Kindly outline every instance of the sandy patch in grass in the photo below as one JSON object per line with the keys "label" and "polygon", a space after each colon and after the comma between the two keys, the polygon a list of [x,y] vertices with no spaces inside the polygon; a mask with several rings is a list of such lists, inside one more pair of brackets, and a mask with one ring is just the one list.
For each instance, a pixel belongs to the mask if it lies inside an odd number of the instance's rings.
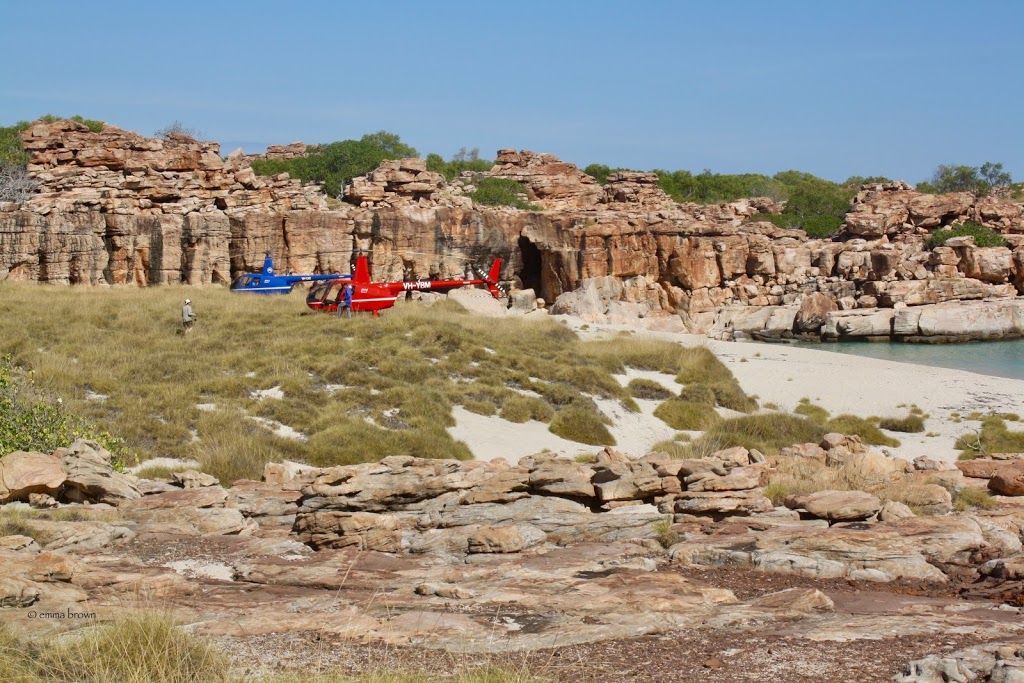
{"label": "sandy patch in grass", "polygon": [[601,447],[578,443],[564,439],[550,432],[546,423],[533,420],[523,423],[513,423],[495,415],[486,416],[473,413],[460,406],[455,406],[452,412],[457,424],[447,430],[452,438],[466,442],[476,459],[485,460],[503,458],[513,463],[522,457],[547,450],[558,454],[571,456],[598,452]]}
{"label": "sandy patch in grass", "polygon": [[628,412],[618,400],[594,398],[594,400],[601,412],[612,420],[613,424],[609,426],[609,430],[615,438],[617,444],[614,448],[625,454],[635,457],[641,456],[651,451],[653,445],[660,441],[673,438],[677,432],[653,414],[661,401],[654,400],[634,399],[640,409],[639,413]]}
{"label": "sandy patch in grass", "polygon": [[623,387],[627,386],[632,379],[646,379],[657,383],[671,393],[678,395],[683,385],[675,381],[675,376],[669,374],[656,371],[640,370],[633,368],[626,368],[625,374],[616,374],[612,375]]}
{"label": "sandy patch in grass", "polygon": [[283,438],[304,441],[308,440],[308,436],[287,425],[281,423],[267,418],[255,416],[246,416],[251,420],[259,424],[272,432],[277,436]]}
{"label": "sandy patch in grass", "polygon": [[278,384],[277,386],[262,390],[257,390],[250,392],[250,397],[255,400],[261,400],[269,398],[280,400],[284,398],[284,393],[282,389]]}

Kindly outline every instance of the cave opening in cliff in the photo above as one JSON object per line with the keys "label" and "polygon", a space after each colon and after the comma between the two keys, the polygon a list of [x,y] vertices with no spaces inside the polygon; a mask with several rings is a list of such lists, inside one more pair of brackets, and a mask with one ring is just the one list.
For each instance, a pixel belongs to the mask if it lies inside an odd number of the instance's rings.
{"label": "cave opening in cliff", "polygon": [[519,237],[518,242],[522,266],[516,273],[520,280],[524,289],[533,289],[537,295],[541,296],[542,255],[538,247],[526,237]]}

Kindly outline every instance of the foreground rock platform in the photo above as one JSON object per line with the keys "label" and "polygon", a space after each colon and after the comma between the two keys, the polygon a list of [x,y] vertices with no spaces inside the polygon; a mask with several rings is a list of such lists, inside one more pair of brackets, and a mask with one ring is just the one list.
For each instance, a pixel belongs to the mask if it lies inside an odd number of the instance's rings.
{"label": "foreground rock platform", "polygon": [[[743,680],[743,662],[774,650],[774,667],[796,681],[829,651],[876,652],[863,680],[888,680],[918,659],[955,657],[955,651],[1024,636],[1024,506],[1005,496],[996,511],[917,516],[877,502],[872,494],[793,496],[785,508],[734,505],[729,499],[760,497],[768,463],[758,452],[735,447],[701,460],[673,460],[657,452],[635,461],[607,449],[590,463],[538,454],[515,463],[424,460],[395,455],[378,463],[321,469],[271,464],[263,482],[238,482],[227,488],[196,474],[136,486],[149,494],[118,499],[116,506],[96,500],[39,509],[17,501],[0,508],[5,519],[18,519],[20,532],[0,537],[0,604],[5,622],[31,633],[51,632],[55,625],[31,615],[81,612],[105,620],[126,609],[163,605],[191,630],[240,653],[261,643],[287,661],[295,643],[331,643],[340,658],[382,650],[420,662],[432,651],[478,656],[552,657],[587,652],[598,658],[590,669],[562,669],[575,681],[594,674],[618,680],[607,667],[636,659],[626,654],[683,643],[709,658],[680,668],[709,665],[706,680]],[[793,451],[833,460],[859,446],[853,438],[830,434],[819,446],[804,444]],[[79,472],[75,458],[93,461],[96,453],[80,444],[64,452],[64,467]],[[719,508],[695,512],[689,501],[718,494]],[[648,667],[642,680],[670,680]],[[52,468],[40,468],[40,478],[53,484]]]}

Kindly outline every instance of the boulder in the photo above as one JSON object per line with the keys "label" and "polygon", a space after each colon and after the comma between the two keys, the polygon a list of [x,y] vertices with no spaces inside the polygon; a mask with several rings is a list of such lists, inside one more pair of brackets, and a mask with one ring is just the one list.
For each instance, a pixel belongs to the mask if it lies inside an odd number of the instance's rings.
{"label": "boulder", "polygon": [[795,331],[809,333],[817,333],[824,324],[828,313],[839,308],[834,300],[821,292],[815,292],[804,298],[796,315],[795,322]]}
{"label": "boulder", "polygon": [[590,468],[568,460],[560,459],[552,459],[541,462],[529,475],[529,485],[532,490],[540,493],[577,498],[594,498],[596,494],[594,484],[590,482],[594,475],[594,471]]}
{"label": "boulder", "polygon": [[879,513],[879,520],[883,522],[897,522],[903,519],[916,516],[909,506],[901,502],[890,501],[886,501],[883,505]]}
{"label": "boulder", "polygon": [[1024,461],[1013,461],[1007,463],[993,476],[989,482],[989,488],[994,492],[1002,495],[1013,496],[1024,496]]}
{"label": "boulder", "polygon": [[787,496],[784,502],[786,507],[791,509],[802,510],[815,517],[835,522],[840,521],[854,521],[868,519],[880,511],[882,504],[878,497],[864,491],[820,491],[808,494],[798,494]]}
{"label": "boulder", "polygon": [[969,460],[957,460],[956,467],[967,477],[989,479],[993,477],[1004,467],[1008,464],[1008,461],[985,458],[977,458]]}
{"label": "boulder", "polygon": [[487,317],[501,317],[507,315],[507,309],[486,290],[469,287],[464,287],[449,291],[448,299],[459,304],[472,314]]}
{"label": "boulder", "polygon": [[705,492],[683,492],[677,495],[673,508],[676,513],[699,515],[749,515],[757,513],[770,512],[773,508],[771,501],[760,492],[755,490],[743,491]]}
{"label": "boulder", "polygon": [[902,501],[921,514],[930,515],[943,515],[949,513],[952,509],[952,498],[950,492],[945,488],[937,484],[911,484],[900,487],[899,494]]}
{"label": "boulder", "polygon": [[81,439],[74,442],[70,448],[58,450],[67,475],[63,497],[70,502],[101,502],[115,504],[141,497],[136,477],[116,472],[111,465],[112,455],[98,443]]}
{"label": "boulder", "polygon": [[214,486],[218,485],[219,481],[211,475],[190,469],[182,472],[174,472],[171,476],[171,480],[174,485],[187,489]]}
{"label": "boulder", "polygon": [[54,495],[60,490],[66,479],[66,474],[59,458],[44,453],[17,451],[0,458],[0,503],[16,500],[27,500],[31,494],[41,494]]}
{"label": "boulder", "polygon": [[529,289],[516,290],[509,293],[509,309],[522,313],[529,313],[537,309],[537,296],[534,289],[528,288]]}

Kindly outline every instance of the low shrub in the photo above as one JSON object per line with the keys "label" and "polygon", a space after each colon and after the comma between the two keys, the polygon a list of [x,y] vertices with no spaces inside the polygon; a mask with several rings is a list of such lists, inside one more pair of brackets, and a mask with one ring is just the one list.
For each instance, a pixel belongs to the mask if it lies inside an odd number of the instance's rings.
{"label": "low shrub", "polygon": [[465,409],[470,412],[486,416],[495,415],[497,412],[497,408],[492,402],[486,401],[480,401],[469,399],[465,399],[462,404]]}
{"label": "low shrub", "polygon": [[711,405],[716,405],[716,396],[712,386],[705,384],[690,384],[682,388],[679,395],[679,399],[683,401]]}
{"label": "low shrub", "polygon": [[971,222],[954,223],[947,229],[940,229],[933,233],[926,242],[927,248],[932,249],[939,246],[943,246],[949,239],[962,236],[970,236],[974,238],[975,245],[979,247],[1002,247],[1007,246],[1006,239],[998,232],[986,226]]}
{"label": "low shrub", "polygon": [[900,441],[886,435],[874,424],[866,419],[848,414],[842,414],[828,420],[825,424],[827,431],[859,436],[864,443],[872,445],[878,445],[896,447],[900,446]]}
{"label": "low shrub", "polygon": [[925,426],[923,418],[919,415],[915,414],[911,414],[901,418],[893,417],[881,418],[878,422],[878,426],[882,429],[905,433],[921,433],[925,431]]}
{"label": "low shrub", "polygon": [[734,379],[730,370],[708,349],[704,347],[688,348],[689,354],[681,356],[676,381],[682,384],[710,384]]}
{"label": "low shrub", "polygon": [[960,459],[969,459],[985,453],[1016,452],[1024,452],[1024,431],[1013,431],[1009,430],[1003,418],[998,416],[990,416],[982,419],[980,431],[963,435],[956,441],[956,447],[961,449]]}
{"label": "low shrub", "polygon": [[821,425],[804,417],[780,413],[761,413],[725,419],[710,426],[701,437],[688,446],[691,453],[711,451],[738,446],[759,450],[767,455],[776,454],[784,447],[798,443],[819,442],[827,430]]}
{"label": "low shrub", "polygon": [[663,547],[667,549],[681,541],[682,537],[680,533],[673,528],[673,523],[672,518],[670,515],[668,518],[654,524],[653,528],[656,539]]}
{"label": "low shrub", "polygon": [[632,396],[637,399],[656,400],[666,400],[674,394],[656,381],[642,378],[634,378],[628,383],[627,388]]}
{"label": "low shrub", "polygon": [[654,415],[676,430],[702,431],[721,420],[714,407],[705,403],[690,402],[677,399],[670,399],[660,404],[654,411]]}
{"label": "low shrub", "polygon": [[665,452],[671,457],[677,459],[684,459],[690,457],[690,453],[688,445],[672,440],[664,440],[654,443],[650,450],[653,452]]}
{"label": "low shrub", "polygon": [[32,374],[14,365],[10,356],[0,358],[0,423],[0,456],[19,450],[51,453],[58,448],[70,446],[76,439],[83,438],[96,441],[113,454],[115,469],[123,469],[128,453],[123,441],[92,425],[85,420],[69,414],[65,409],[61,400],[44,396],[34,382]]}
{"label": "low shrub", "polygon": [[639,339],[625,332],[611,339],[589,340],[580,344],[580,353],[596,361],[602,367],[609,372],[623,374],[627,367],[639,370],[657,371],[669,374],[678,373],[683,360],[698,351],[672,342],[650,339]]}
{"label": "low shrub", "polygon": [[715,396],[716,405],[739,412],[748,413],[757,409],[757,401],[743,392],[738,382],[733,377],[728,380],[715,382],[709,385]]}
{"label": "low shrub", "polygon": [[616,442],[604,423],[601,416],[589,410],[576,406],[568,406],[558,411],[551,420],[548,431],[569,440],[592,445],[613,446]]}
{"label": "low shrub", "polygon": [[998,503],[989,492],[978,487],[968,486],[960,489],[954,493],[953,505],[956,510],[963,511],[973,508],[987,510],[998,508]]}
{"label": "low shrub", "polygon": [[828,411],[821,407],[813,403],[807,398],[802,398],[794,409],[794,413],[805,416],[812,420],[823,424],[828,421],[830,415]]}
{"label": "low shrub", "polygon": [[508,397],[504,402],[500,412],[500,417],[511,422],[524,423],[530,420],[536,420],[542,422],[549,422],[554,414],[552,407],[542,399],[530,396],[517,396]]}

